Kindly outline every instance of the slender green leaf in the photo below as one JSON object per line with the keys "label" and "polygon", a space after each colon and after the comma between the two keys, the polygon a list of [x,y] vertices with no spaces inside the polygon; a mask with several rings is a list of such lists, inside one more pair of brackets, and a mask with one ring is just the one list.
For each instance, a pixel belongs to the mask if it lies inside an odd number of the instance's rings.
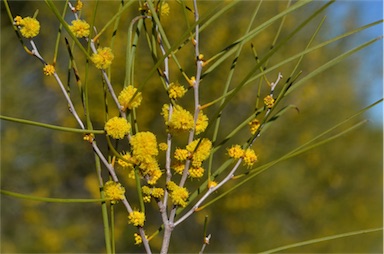
{"label": "slender green leaf", "polygon": [[372,229],[367,229],[356,231],[349,232],[340,234],[323,237],[297,243],[293,244],[287,245],[273,249],[261,252],[261,253],[265,254],[270,253],[282,252],[281,251],[290,249],[307,245],[319,243],[320,242],[333,240],[352,236],[356,235],[360,235],[370,233],[376,232],[383,231],[383,228],[370,228]]}
{"label": "slender green leaf", "polygon": [[81,129],[66,127],[59,126],[38,122],[27,120],[11,117],[5,116],[1,116],[0,114],[0,119],[25,124],[41,127],[50,129],[55,130],[70,132],[77,133],[84,133],[103,134],[105,133],[104,130]]}
{"label": "slender green leaf", "polygon": [[105,202],[109,200],[107,199],[80,199],[60,198],[53,198],[41,197],[13,192],[12,191],[0,190],[1,194],[17,198],[30,200],[33,201],[49,202],[56,203],[96,203]]}

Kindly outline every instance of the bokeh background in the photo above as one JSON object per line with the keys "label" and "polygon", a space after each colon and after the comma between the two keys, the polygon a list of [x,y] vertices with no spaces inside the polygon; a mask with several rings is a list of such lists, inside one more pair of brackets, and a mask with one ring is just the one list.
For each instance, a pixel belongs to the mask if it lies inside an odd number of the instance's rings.
{"label": "bokeh background", "polygon": [[[330,143],[272,167],[222,199],[193,216],[174,231],[170,252],[198,252],[202,244],[204,217],[208,216],[208,233],[212,234],[211,242],[205,252],[254,253],[293,243],[330,235],[382,226],[383,154],[382,103],[359,118],[370,120],[363,127]],[[345,119],[364,107],[382,98],[383,66],[383,46],[379,41],[309,81],[286,98],[283,104],[294,104],[300,111],[292,110],[282,117],[255,143],[260,165],[277,158]],[[95,181],[94,158],[90,147],[79,134],[55,131],[1,120],[1,189],[44,197],[85,198],[98,197]],[[1,253],[100,253],[105,251],[100,207],[96,204],[65,204],[28,201],[1,195]],[[77,127],[53,78],[43,76],[40,61],[26,54],[16,37],[2,2],[1,17],[1,115],[71,127]],[[382,1],[341,1],[335,3],[324,13],[327,17],[315,44],[383,17]],[[208,58],[221,50],[241,36],[248,24],[252,12],[258,1],[242,1],[201,33],[201,52]],[[304,253],[379,253],[383,251],[382,232],[375,232],[291,249],[285,252]],[[31,16],[39,8],[38,18],[43,27],[36,41],[42,55],[48,60],[52,59],[58,26],[58,22],[43,1],[8,1],[14,15]],[[300,68],[304,75],[340,53],[382,34],[384,26],[380,25],[330,45],[306,56]],[[138,112],[141,128],[158,132],[160,141],[164,141],[164,127],[156,106],[166,102],[161,84],[155,75],[144,89],[146,96],[143,108]],[[223,114],[222,138],[254,107],[256,89],[236,95],[231,106]],[[137,14],[138,3],[123,15],[115,47],[116,57],[112,70],[113,83],[121,87],[124,79],[124,65],[127,25]],[[141,248],[133,245],[134,228],[127,224],[125,209],[118,205],[116,215],[117,252],[142,252]],[[220,93],[230,66],[229,61],[203,81],[201,99],[204,104]],[[91,92],[92,117],[95,127],[101,129],[105,120],[102,91],[99,74],[95,71],[89,82],[95,85]],[[320,19],[295,38],[272,58],[269,64],[273,65],[303,49]],[[187,29],[175,10],[180,10],[176,2],[170,1],[171,14],[163,19],[165,29],[172,43]],[[281,36],[283,38],[323,3],[317,1],[287,17]],[[138,82],[144,80],[153,63],[144,39],[139,42],[136,77]],[[277,22],[251,41],[261,57],[267,53],[278,28]],[[269,19],[285,8],[287,1],[266,1],[261,7],[255,26]],[[115,13],[121,1],[101,1],[95,25],[100,29]],[[242,67],[238,68],[234,82],[239,81],[255,63],[249,42],[239,60]],[[179,53],[179,59],[185,71],[192,76],[194,72],[193,47],[187,44]],[[57,69],[63,80],[67,78],[68,55],[62,38]],[[224,1],[199,1],[200,15],[204,14]],[[158,214],[154,205],[153,210],[147,232],[153,233],[159,226]],[[78,90],[72,76],[71,81],[71,95],[79,108]],[[96,1],[86,1],[83,17],[89,18]],[[180,73],[173,65],[172,78],[186,85]],[[154,251],[159,251],[161,236],[152,241]],[[281,73],[288,75],[293,65],[282,66]],[[105,46],[109,42],[112,31],[100,40]],[[266,75],[270,81],[274,81],[278,72]],[[54,1],[59,9],[65,2]],[[216,166],[220,165],[221,157],[217,155]],[[131,183],[124,178],[128,190]],[[192,2],[186,1],[186,5],[192,8]],[[239,134],[237,138],[243,141],[245,137]]]}

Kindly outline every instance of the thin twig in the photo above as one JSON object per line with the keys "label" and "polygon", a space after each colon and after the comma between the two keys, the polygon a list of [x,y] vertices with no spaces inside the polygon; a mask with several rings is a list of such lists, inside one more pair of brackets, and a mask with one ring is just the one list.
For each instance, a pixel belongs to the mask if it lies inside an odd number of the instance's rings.
{"label": "thin twig", "polygon": [[[193,84],[194,94],[194,105],[195,109],[194,116],[194,128],[190,131],[189,135],[188,144],[192,142],[194,137],[196,125],[200,109],[199,98],[199,88],[201,77],[202,72],[203,62],[200,56],[199,45],[199,23],[198,25],[199,18],[199,14],[197,6],[197,2],[198,1],[194,0],[194,11],[195,21],[197,24],[195,30],[195,41],[194,39],[195,48],[196,68],[197,66],[195,79]],[[184,186],[186,180],[188,176],[188,173],[190,162],[191,161],[187,160],[179,186],[181,187]]]}
{"label": "thin twig", "polygon": [[[56,71],[53,74],[63,93],[69,106],[69,110],[73,115],[80,126],[84,131],[85,127],[83,123],[78,115],[76,110],[73,104],[71,99],[68,94]],[[30,41],[32,48],[32,54],[37,58],[45,65],[48,64],[40,54],[38,49],[33,40],[30,40]]]}
{"label": "thin twig", "polygon": [[204,195],[204,196],[200,198],[193,207],[178,220],[174,223],[174,226],[176,226],[182,222],[186,219],[197,210],[202,203],[215,191],[225,184],[227,182],[232,179],[236,170],[237,170],[243,160],[244,159],[240,158],[232,169],[224,179],[219,183],[215,186],[208,189],[208,190]]}
{"label": "thin twig", "polygon": [[209,243],[210,237],[211,239],[211,234],[210,234],[206,237],[205,237],[203,245],[199,253],[199,254],[203,254],[204,251],[206,247]]}

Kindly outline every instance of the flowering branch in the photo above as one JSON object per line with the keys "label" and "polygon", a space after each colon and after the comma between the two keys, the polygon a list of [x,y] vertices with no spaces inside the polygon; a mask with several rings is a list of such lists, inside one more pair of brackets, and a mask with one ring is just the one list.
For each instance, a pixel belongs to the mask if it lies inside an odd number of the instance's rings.
{"label": "flowering branch", "polygon": [[[261,4],[256,7],[244,33],[225,48],[206,61],[200,51],[202,46],[202,31],[233,6],[237,1],[200,15],[197,0],[192,0],[193,8],[188,7],[184,1],[174,2],[170,5],[180,4],[188,27],[182,36],[165,33],[170,4],[165,0],[145,0],[138,2],[139,11],[127,25],[127,39],[125,57],[125,72],[118,79],[124,81],[122,90],[118,94],[109,74],[112,62],[115,56],[110,47],[98,47],[98,41],[111,39],[100,37],[114,23],[111,45],[114,45],[122,14],[135,1],[121,2],[119,9],[97,35],[97,29],[83,20],[79,12],[84,4],[79,0],[74,4],[68,1],[61,15],[51,0],[45,1],[60,23],[55,50],[53,64],[48,64],[41,55],[33,39],[39,33],[40,24],[36,19],[37,11],[33,18],[12,17],[6,0],[5,4],[18,36],[27,53],[37,58],[44,65],[43,74],[54,77],[66,99],[70,111],[81,129],[62,128],[61,130],[75,130],[84,134],[83,139],[91,144],[95,160],[96,173],[101,199],[110,201],[101,203],[107,253],[115,253],[114,234],[114,204],[121,202],[128,215],[128,223],[137,229],[134,235],[135,244],[141,244],[147,253],[151,253],[149,241],[163,230],[161,253],[168,253],[174,228],[218,199],[223,195],[214,196],[215,192],[234,179],[244,176],[250,178],[266,169],[270,163],[252,169],[258,158],[252,147],[255,141],[272,121],[278,118],[291,107],[285,107],[272,116],[276,106],[284,96],[293,90],[297,65],[285,85],[276,97],[275,90],[282,77],[281,72],[272,84],[265,78],[269,86],[265,95],[261,85],[266,74],[297,58],[302,59],[304,55],[332,42],[331,40],[286,59],[266,70],[262,69],[273,54],[318,14],[312,15],[277,45],[274,40],[272,49],[245,75],[239,75],[241,82],[233,84],[238,63],[242,56],[244,45],[274,22],[304,5],[306,1],[293,5],[269,20],[255,27],[256,15]],[[82,84],[74,52],[65,38],[69,53],[69,62],[72,67],[79,88],[86,121],[82,121],[75,108],[73,95],[67,91],[55,69],[59,45],[62,36],[61,27],[66,29],[86,60],[86,79],[92,75],[89,71],[88,59],[101,73],[99,79],[105,89],[96,92],[104,93],[104,98],[111,96],[119,112],[103,123],[103,130],[94,131],[92,125],[90,110],[87,86]],[[164,121],[165,130],[154,132],[141,130],[149,127],[140,125],[140,121],[150,114],[136,117],[136,109],[141,103],[145,89],[141,89],[157,70],[161,84],[165,88],[160,99],[166,101],[159,111]],[[259,78],[255,105],[253,112],[244,113],[244,118],[226,135],[220,126],[221,119],[233,98],[247,85]],[[200,93],[205,91],[202,80],[233,56],[233,60],[224,85],[220,87],[224,93],[204,104]],[[145,222],[153,220],[146,217],[151,206],[146,203],[154,201],[163,225],[149,237],[145,233]],[[148,58],[152,57],[155,64],[150,72],[142,74],[141,60],[137,55],[143,30],[149,51]],[[184,46],[192,43],[194,75],[187,74],[175,55],[183,53]],[[136,192],[126,192],[123,183],[119,181],[120,169],[128,171],[129,177],[135,179]],[[318,69],[312,75],[319,73],[350,54],[346,52]],[[247,140],[241,145],[232,140],[248,126]],[[214,164],[213,156],[222,151],[231,158]],[[189,90],[170,77],[178,74],[189,83]],[[98,141],[100,137],[107,140],[108,153],[103,153]],[[218,108],[210,121],[204,111],[211,106]],[[212,235],[207,236],[205,224],[203,245],[199,253],[204,251]],[[189,92],[191,101],[185,102],[192,110],[183,107],[184,99],[179,99]],[[67,9],[73,12],[73,20],[69,24],[64,19],[67,15]],[[203,180],[199,187],[191,192],[191,186],[199,185],[194,179]],[[214,125],[213,133],[204,133],[210,125]],[[134,204],[131,198],[132,193],[136,194],[138,201]],[[163,131],[167,134],[160,139],[156,136]],[[231,147],[223,148],[227,142],[234,142]],[[242,164],[249,169],[239,173]],[[165,152],[165,164],[161,158],[161,152]],[[25,46],[23,37],[31,42]],[[209,64],[209,68],[203,73],[203,67]],[[263,98],[263,105],[259,106],[259,98]],[[96,36],[91,40],[92,28]],[[221,143],[217,140],[220,136],[224,137]],[[82,47],[85,41],[89,49]],[[181,71],[174,75],[173,69]],[[105,114],[109,113],[105,103]],[[94,134],[105,134],[96,138]],[[170,43],[170,37],[177,42]],[[71,79],[71,69],[67,77]],[[230,188],[224,195],[235,188]],[[122,53],[116,49],[115,54]],[[97,20],[94,15],[93,22]],[[289,157],[297,155],[292,153]],[[233,85],[234,89],[228,90]]]}

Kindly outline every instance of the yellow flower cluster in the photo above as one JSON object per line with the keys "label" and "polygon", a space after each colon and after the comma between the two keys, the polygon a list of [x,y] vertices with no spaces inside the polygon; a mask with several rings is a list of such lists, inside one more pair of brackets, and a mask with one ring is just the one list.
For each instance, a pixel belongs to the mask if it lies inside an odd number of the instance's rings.
{"label": "yellow flower cluster", "polygon": [[264,98],[264,104],[268,107],[266,108],[271,108],[275,105],[274,104],[275,101],[271,95],[269,95]]}
{"label": "yellow flower cluster", "polygon": [[178,161],[172,165],[172,167],[176,173],[181,174],[183,173],[185,166],[184,164],[187,159],[191,160],[192,167],[189,170],[189,176],[196,178],[202,177],[204,173],[204,168],[201,167],[203,161],[208,158],[211,151],[212,146],[212,142],[208,139],[203,139],[196,150],[196,147],[200,139],[197,140],[195,140],[188,145],[187,145],[185,149],[177,148],[174,153],[174,158]]}
{"label": "yellow flower cluster", "polygon": [[131,128],[130,122],[129,124],[126,119],[121,117],[114,117],[110,119],[109,119],[105,125],[105,128],[104,128],[107,134],[108,135],[115,139],[123,139],[125,135],[127,135],[129,132]]}
{"label": "yellow flower cluster", "polygon": [[160,12],[161,16],[168,16],[170,12],[170,8],[168,3],[162,2],[161,5]]}
{"label": "yellow flower cluster", "polygon": [[175,163],[172,166],[172,167],[176,173],[181,174],[183,173],[185,166],[185,164],[183,162],[179,161]]}
{"label": "yellow flower cluster", "polygon": [[230,148],[228,149],[227,150],[229,157],[236,159],[238,159],[242,157],[244,153],[244,151],[241,147],[240,145],[235,145]]}
{"label": "yellow flower cluster", "polygon": [[[169,129],[170,132],[175,133],[185,132],[193,129],[194,125],[194,120],[192,114],[188,111],[183,108],[179,105],[175,105],[173,109],[172,115],[170,120],[169,117],[169,105],[165,104],[163,106],[161,115],[164,117],[164,120]],[[196,124],[195,133],[198,134],[204,132],[208,125],[208,117],[200,110]]]}
{"label": "yellow flower cluster", "polygon": [[183,207],[185,207],[187,204],[187,200],[189,196],[188,190],[186,188],[178,186],[177,184],[172,181],[169,181],[167,184],[167,188],[170,193],[170,196],[172,201],[174,205],[179,205]]}
{"label": "yellow flower cluster", "polygon": [[90,33],[90,26],[86,21],[82,20],[75,20],[71,21],[71,23],[73,25],[69,26],[69,28],[71,31],[77,38],[88,37]]}
{"label": "yellow flower cluster", "polygon": [[212,142],[209,139],[203,138],[197,148],[196,150],[196,147],[200,139],[195,140],[186,146],[186,148],[192,155],[192,166],[195,167],[200,167],[203,161],[207,159],[208,158],[211,151],[212,146]]}
{"label": "yellow flower cluster", "polygon": [[190,85],[190,87],[194,87],[196,83],[196,79],[193,75],[188,81],[188,82]]}
{"label": "yellow flower cluster", "polygon": [[158,165],[157,160],[156,162],[155,159],[153,164],[149,164],[149,166],[142,166],[146,164],[141,164],[140,167],[143,171],[143,175],[145,175],[147,180],[148,184],[152,185],[156,184],[158,180],[162,175],[163,174]]}
{"label": "yellow flower cluster", "polygon": [[208,117],[204,114],[202,110],[200,112],[199,110],[198,118],[196,122],[195,130],[195,134],[197,135],[203,132],[204,132],[208,125]]}
{"label": "yellow flower cluster", "polygon": [[38,35],[40,30],[40,23],[35,18],[27,17],[23,18],[19,16],[16,16],[14,19],[15,25],[20,26],[20,32],[23,37],[28,38],[32,38]]}
{"label": "yellow flower cluster", "polygon": [[16,16],[14,19],[14,25],[19,26],[21,25],[23,18],[20,16]]}
{"label": "yellow flower cluster", "polygon": [[228,149],[227,150],[229,157],[236,159],[243,158],[245,165],[250,166],[252,166],[257,160],[258,159],[257,156],[253,150],[249,148],[245,150],[240,147],[240,145],[235,145]]}
{"label": "yellow flower cluster", "polygon": [[252,135],[256,133],[256,132],[259,128],[260,127],[260,123],[259,120],[255,119],[254,119],[248,123],[249,127],[250,127],[250,131]]}
{"label": "yellow flower cluster", "polygon": [[[138,245],[142,243],[142,238],[140,234],[134,233],[135,245]],[[149,238],[147,237],[149,236],[145,235],[146,238]]]}
{"label": "yellow flower cluster", "polygon": [[244,156],[244,161],[245,165],[250,166],[251,166],[257,162],[257,154],[256,156],[255,151],[249,148],[246,151],[245,149]]}
{"label": "yellow flower cluster", "polygon": [[163,143],[159,143],[159,149],[162,151],[166,151],[168,149],[168,145],[166,143],[162,142]]}
{"label": "yellow flower cluster", "polygon": [[89,134],[86,134],[83,136],[83,140],[85,141],[89,141],[87,142],[92,143],[94,141],[95,137],[93,133],[87,133]]}
{"label": "yellow flower cluster", "polygon": [[244,162],[247,166],[252,166],[257,160],[258,159],[255,153],[252,149],[249,148],[245,150],[243,158]]}
{"label": "yellow flower cluster", "polygon": [[145,214],[142,212],[136,211],[132,211],[134,212],[129,213],[128,218],[128,223],[130,224],[134,224],[132,225],[137,226],[141,227],[144,226],[145,218]]}
{"label": "yellow flower cluster", "polygon": [[143,162],[150,162],[153,158],[153,157],[158,155],[158,152],[156,136],[153,133],[149,132],[139,132],[134,135],[130,138],[130,143],[132,147],[133,155],[138,161]]}
{"label": "yellow flower cluster", "polygon": [[142,189],[143,194],[143,198],[145,202],[150,202],[152,196],[153,198],[159,199],[163,197],[164,195],[164,189],[160,188],[151,188],[147,186],[143,186]]}
{"label": "yellow flower cluster", "polygon": [[203,176],[204,172],[204,168],[200,167],[193,167],[188,170],[189,174],[190,177],[195,178],[201,178]]}
{"label": "yellow flower cluster", "polygon": [[[155,10],[159,12],[161,16],[168,16],[170,12],[170,8],[168,3],[164,2],[161,2],[161,6],[160,9],[158,8]],[[151,10],[149,8],[147,3],[144,3],[139,9],[140,11],[144,11],[147,12],[147,15],[152,15]]]}
{"label": "yellow flower cluster", "polygon": [[92,62],[96,65],[96,68],[101,69],[106,69],[111,65],[112,61],[114,58],[111,48],[107,47],[103,47],[105,48],[99,48],[97,49],[97,53],[94,53],[91,57]]}
{"label": "yellow flower cluster", "polygon": [[117,162],[121,167],[125,169],[132,170],[134,169],[134,162],[132,156],[128,153],[122,155],[123,159],[119,158],[117,161]]}
{"label": "yellow flower cluster", "polygon": [[142,99],[142,95],[141,92],[139,92],[133,97],[137,90],[137,88],[135,88],[132,86],[127,86],[121,91],[118,97],[118,100],[121,106],[122,106],[122,110],[131,109],[138,107],[141,103]]}
{"label": "yellow flower cluster", "polygon": [[184,96],[184,95],[187,91],[183,86],[178,83],[173,83],[173,82],[169,85],[168,92],[169,98],[174,99],[180,98]]}
{"label": "yellow flower cluster", "polygon": [[43,73],[47,76],[50,76],[54,74],[55,72],[55,67],[53,65],[47,64],[46,64],[43,69]]}
{"label": "yellow flower cluster", "polygon": [[211,188],[216,187],[218,183],[214,181],[209,180],[208,183],[208,188]]}
{"label": "yellow flower cluster", "polygon": [[162,109],[162,114],[164,118],[166,124],[169,128],[170,131],[176,133],[188,131],[192,129],[194,125],[194,120],[192,114],[178,105],[175,105],[171,118],[172,119],[168,119],[169,117],[169,105],[165,104]]}
{"label": "yellow flower cluster", "polygon": [[185,161],[188,157],[189,155],[189,151],[185,149],[177,148],[176,149],[174,153],[174,158],[179,161]]}
{"label": "yellow flower cluster", "polygon": [[79,0],[77,0],[77,2],[75,8],[76,11],[80,11],[82,8],[83,7],[83,3]]}
{"label": "yellow flower cluster", "polygon": [[104,188],[105,193],[106,197],[107,198],[111,199],[111,203],[113,204],[118,202],[120,200],[124,199],[125,190],[124,187],[121,186],[121,184],[113,181],[109,181],[105,183]]}
{"label": "yellow flower cluster", "polygon": [[158,151],[156,137],[153,133],[149,132],[139,132],[130,138],[130,142],[132,149],[132,153],[133,159],[140,169],[141,174],[147,179],[148,184],[154,185],[161,176],[162,172],[159,167],[158,163],[155,157],[158,155]]}

